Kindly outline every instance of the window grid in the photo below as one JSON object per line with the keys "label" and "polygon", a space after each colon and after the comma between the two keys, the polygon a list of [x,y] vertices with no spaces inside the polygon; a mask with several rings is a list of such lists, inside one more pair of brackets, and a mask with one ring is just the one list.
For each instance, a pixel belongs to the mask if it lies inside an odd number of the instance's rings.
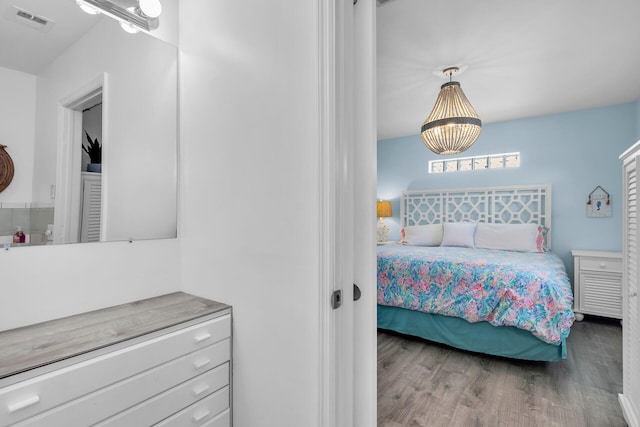
{"label": "window grid", "polygon": [[496,169],[520,167],[520,152],[513,152],[511,153],[506,153],[485,155],[469,157],[440,160],[435,160],[429,161],[428,168],[428,173],[437,173],[450,172],[467,171],[487,169]]}

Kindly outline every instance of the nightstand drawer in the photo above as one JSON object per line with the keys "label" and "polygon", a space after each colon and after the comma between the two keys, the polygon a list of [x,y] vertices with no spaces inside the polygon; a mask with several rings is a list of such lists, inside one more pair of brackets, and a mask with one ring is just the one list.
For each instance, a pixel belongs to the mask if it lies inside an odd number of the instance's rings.
{"label": "nightstand drawer", "polygon": [[[72,365],[0,389],[0,425],[10,425],[49,410],[150,369],[227,338],[231,336],[231,326],[230,315],[226,315],[158,337]],[[220,363],[229,359],[229,350],[223,359]]]}
{"label": "nightstand drawer", "polygon": [[580,270],[608,271],[613,272],[622,273],[622,260],[615,260],[588,258],[580,258]]}

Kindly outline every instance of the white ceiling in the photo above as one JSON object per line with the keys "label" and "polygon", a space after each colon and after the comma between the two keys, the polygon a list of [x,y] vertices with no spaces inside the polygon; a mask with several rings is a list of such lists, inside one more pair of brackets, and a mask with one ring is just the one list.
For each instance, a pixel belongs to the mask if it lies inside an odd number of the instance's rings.
{"label": "white ceiling", "polygon": [[[97,22],[100,17],[88,15],[79,8],[74,0],[0,0],[0,66],[33,74],[37,74],[43,66],[49,63]],[[44,17],[54,22],[48,31],[42,31],[16,19],[13,6],[16,6],[40,17]]]}
{"label": "white ceiling", "polygon": [[453,65],[462,67],[464,71],[455,77],[484,123],[494,122],[631,102],[640,99],[640,0],[469,0],[446,1],[426,0],[388,0],[377,7],[377,80],[378,140],[418,134],[421,125],[433,107],[440,87],[447,79],[434,71]]}
{"label": "white ceiling", "polygon": [[[484,123],[590,108],[634,101],[640,98],[640,0],[464,0],[450,1],[422,0],[388,0],[377,8],[377,76],[378,140],[419,134],[420,126],[432,108],[441,84],[448,81],[436,71],[452,64],[464,69],[456,78]],[[0,0],[0,66],[35,74],[100,19],[82,12],[73,0]],[[55,23],[49,32],[42,32],[8,18],[13,5],[53,20]]]}
{"label": "white ceiling", "polygon": [[[82,11],[74,0],[0,0],[0,66],[32,74],[36,74],[84,34],[104,17],[99,15],[90,15]],[[52,22],[52,25],[45,25],[44,30],[36,28],[27,21],[17,18],[15,7]],[[109,0],[124,9],[138,4],[138,0]]]}

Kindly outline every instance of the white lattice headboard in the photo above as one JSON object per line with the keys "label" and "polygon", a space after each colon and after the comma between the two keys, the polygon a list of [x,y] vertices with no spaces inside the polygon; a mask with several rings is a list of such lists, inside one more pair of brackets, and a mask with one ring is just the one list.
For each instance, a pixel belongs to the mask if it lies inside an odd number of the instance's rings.
{"label": "white lattice headboard", "polygon": [[[462,221],[512,224],[527,223],[536,223],[551,229],[551,185],[532,185],[526,186],[493,187],[439,190],[422,190],[403,192],[401,198],[400,217],[401,227]],[[550,230],[546,237],[546,246],[550,248]]]}

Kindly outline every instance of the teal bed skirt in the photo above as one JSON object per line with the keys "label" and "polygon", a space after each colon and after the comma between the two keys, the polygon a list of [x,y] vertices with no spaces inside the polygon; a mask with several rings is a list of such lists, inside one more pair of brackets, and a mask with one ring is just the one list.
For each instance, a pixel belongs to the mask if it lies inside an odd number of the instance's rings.
{"label": "teal bed skirt", "polygon": [[566,358],[566,341],[559,346],[547,343],[537,338],[529,332],[509,326],[496,327],[487,322],[470,323],[463,319],[414,311],[402,308],[378,305],[377,312],[377,328],[395,331],[404,334],[418,337],[466,350],[509,358],[538,361],[559,361]]}

